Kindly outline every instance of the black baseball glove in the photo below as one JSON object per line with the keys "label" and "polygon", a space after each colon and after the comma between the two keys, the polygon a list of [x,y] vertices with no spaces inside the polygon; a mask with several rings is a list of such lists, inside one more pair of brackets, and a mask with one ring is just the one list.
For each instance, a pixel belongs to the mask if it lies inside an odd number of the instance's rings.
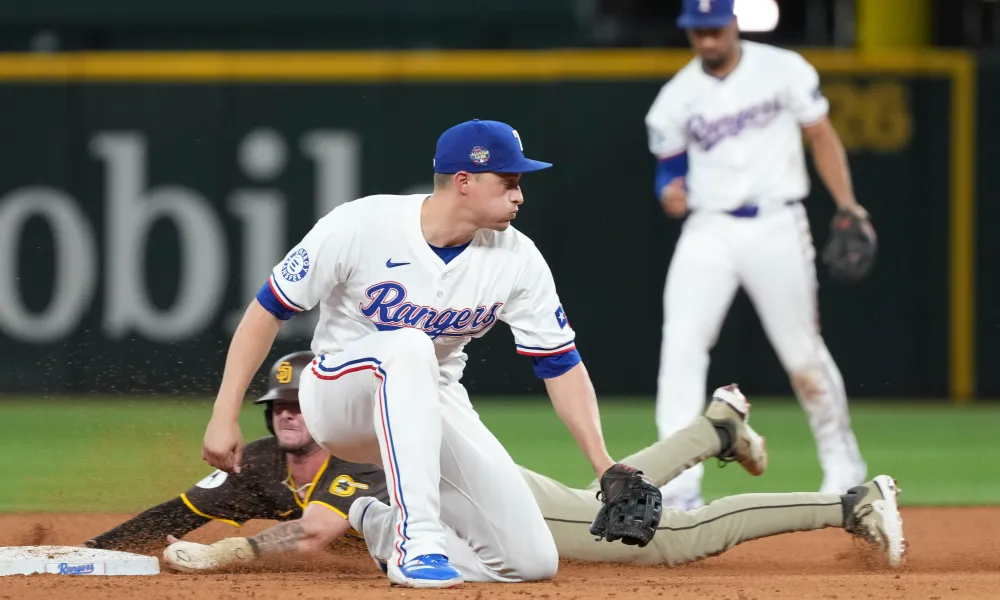
{"label": "black baseball glove", "polygon": [[627,545],[646,546],[652,539],[660,522],[662,507],[662,496],[660,490],[651,484],[643,475],[641,471],[622,464],[615,464],[602,475],[600,481],[601,490],[597,493],[597,497],[603,504],[590,528],[592,534],[610,542],[620,540]]}
{"label": "black baseball glove", "polygon": [[822,253],[822,262],[826,264],[833,279],[845,283],[855,283],[861,281],[872,268],[877,252],[877,239],[876,234],[868,218],[860,216],[848,210],[838,210],[831,223],[831,235]]}

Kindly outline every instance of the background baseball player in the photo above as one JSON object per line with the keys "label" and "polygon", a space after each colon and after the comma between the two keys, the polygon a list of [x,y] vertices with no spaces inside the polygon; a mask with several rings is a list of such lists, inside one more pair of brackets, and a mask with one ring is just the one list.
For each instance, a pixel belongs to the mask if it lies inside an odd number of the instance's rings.
{"label": "background baseball player", "polygon": [[[280,359],[272,369],[272,390],[257,402],[279,397],[277,409],[264,411],[278,439],[265,438],[248,445],[241,474],[228,477],[218,470],[176,500],[161,504],[86,543],[91,547],[146,552],[162,547],[164,538],[171,542],[162,555],[167,565],[175,570],[194,572],[228,567],[268,555],[329,549],[336,538],[374,525],[368,516],[348,527],[341,510],[357,493],[358,503],[388,502],[383,471],[330,458],[328,467],[317,471],[313,485],[293,496],[284,464],[290,432],[294,432],[294,448],[315,446],[309,438],[304,445],[294,424],[302,422],[294,408],[296,383],[282,383],[282,366],[290,364],[297,370],[309,364],[312,352],[302,352]],[[587,489],[574,489],[528,469],[519,468],[543,514],[561,558],[585,561],[675,565],[717,555],[744,541],[789,532],[841,527],[879,548],[890,565],[899,565],[904,550],[894,482],[883,475],[843,496],[822,493],[750,494],[725,498],[696,511],[666,510],[659,529],[663,531],[646,546],[600,543],[591,531],[591,519],[601,506],[595,496],[597,481]],[[673,435],[625,459],[628,464],[640,465],[656,484],[665,482],[688,466],[715,456],[724,461],[738,461],[750,474],[759,475],[766,469],[767,457],[762,440],[748,425],[749,404],[734,385],[716,390],[705,414]],[[207,545],[175,539],[208,521],[209,517],[237,524],[250,518],[291,519],[250,538],[232,536]],[[299,508],[308,501],[305,517]]]}
{"label": "background baseball player", "polygon": [[[456,125],[440,135],[434,157],[434,193],[403,196],[377,195],[342,204],[322,218],[274,271],[247,310],[232,340],[220,389],[204,441],[203,457],[219,470],[240,472],[242,444],[237,418],[243,394],[285,319],[319,305],[320,315],[311,348],[318,357],[300,379],[300,406],[308,429],[321,448],[348,461],[380,464],[387,474],[391,505],[368,506],[368,515],[383,526],[366,532],[366,543],[391,546],[387,575],[392,583],[415,587],[452,587],[464,581],[516,582],[551,578],[559,565],[555,546],[531,493],[506,450],[478,418],[460,381],[465,364],[464,346],[502,320],[510,326],[519,352],[532,357],[555,408],[604,482],[622,482],[622,493],[606,499],[609,506],[636,497],[659,499],[659,492],[631,469],[615,464],[606,451],[594,389],[574,344],[574,333],[561,306],[548,265],[532,242],[510,226],[522,203],[521,174],[552,166],[525,157],[519,132],[503,122],[474,120]],[[656,523],[646,521],[638,534],[651,538]]]}
{"label": "background baseball player", "polygon": [[[816,290],[815,253],[803,201],[811,190],[801,138],[809,142],[817,169],[837,205],[838,214],[866,221],[866,212],[855,200],[844,150],[827,117],[828,102],[821,93],[817,71],[797,53],[767,45],[740,40],[732,0],[686,0],[677,25],[686,30],[697,56],[662,88],[645,117],[650,151],[658,158],[655,193],[669,217],[687,217],[670,264],[664,292],[664,318],[657,399],[657,423],[661,439],[689,423],[702,411],[711,349],[738,287],[744,287],[809,419],[824,476],[819,491],[840,493],[864,481],[867,469],[851,428],[843,379],[820,334]],[[698,466],[681,475],[664,488],[664,504],[691,508],[701,505],[702,467]]]}
{"label": "background baseball player", "polygon": [[181,542],[172,545],[165,557],[168,564],[180,570],[217,568],[238,559],[292,551],[309,552],[327,548],[331,542],[352,531],[346,516],[351,504],[358,497],[370,495],[387,500],[384,472],[374,465],[345,462],[324,452],[311,437],[303,421],[298,404],[298,378],[314,357],[310,350],[287,355],[277,360],[270,369],[269,391],[255,402],[266,405],[265,422],[272,435],[246,445],[241,472],[232,474],[217,470],[177,497],[146,510],[129,520],[85,542],[88,547],[137,552],[159,550],[168,536],[182,536],[214,519],[237,526],[251,519],[277,520],[281,522],[252,537],[226,538],[211,546]]}

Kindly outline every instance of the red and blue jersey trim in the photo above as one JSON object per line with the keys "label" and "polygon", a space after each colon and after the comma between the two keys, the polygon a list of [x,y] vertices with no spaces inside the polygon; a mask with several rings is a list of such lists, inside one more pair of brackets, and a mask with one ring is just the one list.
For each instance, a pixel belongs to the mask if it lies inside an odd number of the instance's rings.
{"label": "red and blue jersey trim", "polygon": [[264,284],[260,288],[255,296],[259,304],[266,310],[280,320],[287,320],[296,314],[305,311],[305,308],[291,300],[286,293],[282,290],[272,274]]}
{"label": "red and blue jersey trim", "polygon": [[518,354],[535,357],[556,356],[576,349],[575,341],[570,341],[561,345],[549,347],[539,347],[516,344],[516,349]]}
{"label": "red and blue jersey trim", "polygon": [[516,349],[519,354],[531,357],[534,373],[541,379],[551,379],[559,376],[567,372],[583,360],[576,348],[574,340],[558,346],[546,347],[528,346],[516,343]]}
{"label": "red and blue jersey trim", "polygon": [[297,312],[304,312],[306,309],[300,305],[291,300],[287,294],[283,291],[275,278],[273,274],[268,277],[268,284],[275,296],[287,309],[296,311]]}

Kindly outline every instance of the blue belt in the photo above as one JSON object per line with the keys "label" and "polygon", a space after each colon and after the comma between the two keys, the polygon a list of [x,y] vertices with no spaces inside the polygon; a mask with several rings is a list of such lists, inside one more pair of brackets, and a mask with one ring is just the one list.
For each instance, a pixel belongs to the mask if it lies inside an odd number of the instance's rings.
{"label": "blue belt", "polygon": [[[754,204],[746,204],[736,209],[726,212],[731,216],[742,218],[752,218],[758,216],[759,212],[759,207]],[[801,201],[799,200],[790,200],[783,203],[787,206],[795,205]]]}

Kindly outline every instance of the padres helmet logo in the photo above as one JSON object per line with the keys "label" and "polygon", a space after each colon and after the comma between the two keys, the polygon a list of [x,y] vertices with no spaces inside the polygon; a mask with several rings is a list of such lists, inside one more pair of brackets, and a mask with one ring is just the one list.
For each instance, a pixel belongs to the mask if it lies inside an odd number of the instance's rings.
{"label": "padres helmet logo", "polygon": [[330,493],[342,497],[348,497],[353,495],[356,490],[369,490],[369,485],[354,481],[352,477],[345,474],[337,476],[334,480],[329,489]]}
{"label": "padres helmet logo", "polygon": [[282,384],[286,384],[292,381],[293,373],[293,368],[290,362],[286,361],[279,364],[277,372],[277,381]]}

